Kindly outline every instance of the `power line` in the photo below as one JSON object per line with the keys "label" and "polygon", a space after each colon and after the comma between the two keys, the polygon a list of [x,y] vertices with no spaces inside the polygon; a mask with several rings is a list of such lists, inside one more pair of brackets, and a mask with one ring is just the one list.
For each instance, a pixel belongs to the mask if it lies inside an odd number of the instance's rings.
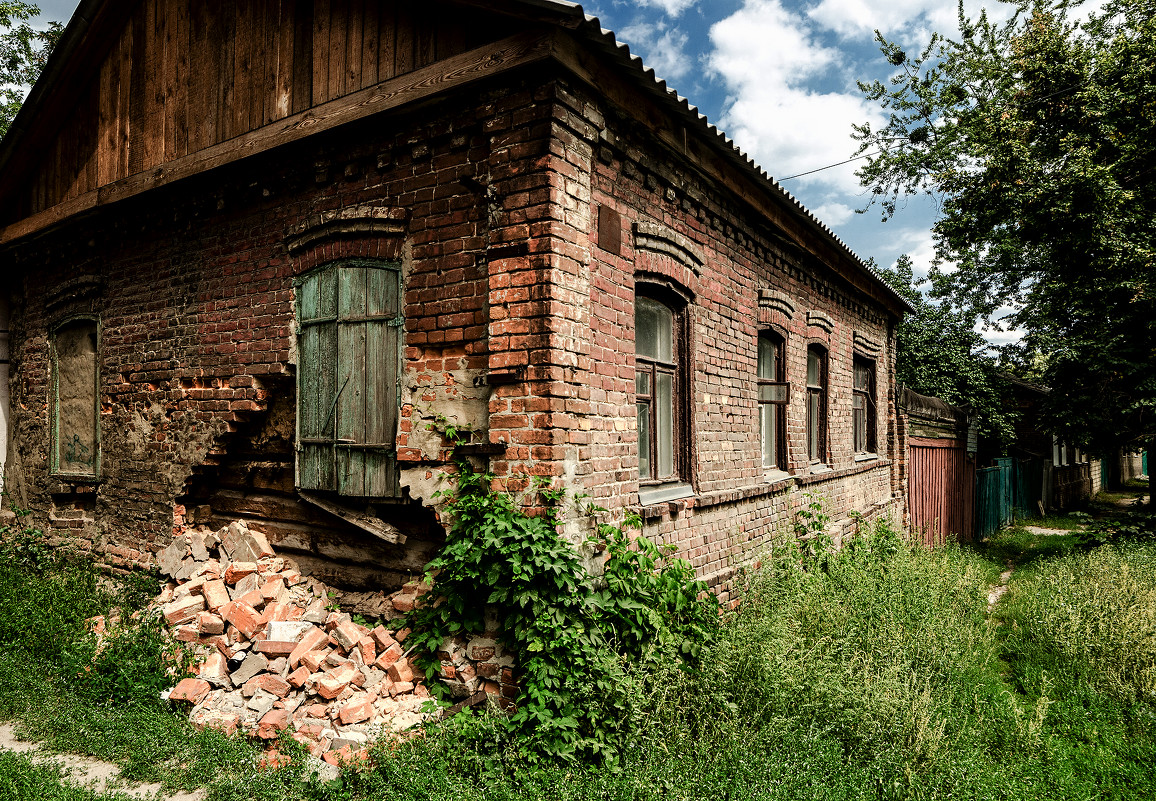
{"label": "power line", "polygon": [[880,150],[870,153],[861,154],[842,161],[831,164],[818,168],[794,175],[776,179],[778,182],[789,180],[819,172],[864,158],[880,154],[885,151]]}

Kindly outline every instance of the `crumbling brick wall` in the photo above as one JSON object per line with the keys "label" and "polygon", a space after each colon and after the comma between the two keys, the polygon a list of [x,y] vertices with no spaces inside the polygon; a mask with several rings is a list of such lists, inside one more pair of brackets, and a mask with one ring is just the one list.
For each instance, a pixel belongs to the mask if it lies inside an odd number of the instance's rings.
{"label": "crumbling brick wall", "polygon": [[[493,265],[512,253],[539,253],[550,244],[535,244],[529,226],[550,214],[547,200],[533,188],[542,177],[536,163],[549,150],[550,108],[535,80],[461,93],[412,115],[354,125],[103,210],[50,236],[19,245],[9,255],[23,282],[14,324],[16,436],[29,502],[41,525],[120,566],[144,562],[182,526],[241,518],[266,531],[272,541],[330,580],[397,587],[425,564],[441,537],[441,527],[425,504],[440,482],[446,444],[426,427],[436,413],[479,430],[485,443],[491,387],[489,337],[506,337],[499,326],[489,331]],[[398,455],[411,501],[376,508],[409,537],[405,546],[389,546],[299,500],[294,491],[293,435],[295,348],[294,278],[315,264],[358,255],[400,260],[404,271],[406,341]],[[50,471],[50,335],[56,325],[80,311],[100,320],[101,473],[93,480],[60,480]],[[403,225],[397,238],[341,236],[291,254],[287,242],[318,215],[362,208],[385,211]],[[505,339],[498,348],[542,361],[542,347]],[[507,437],[516,462],[534,437],[523,432]],[[534,264],[523,281],[538,282],[540,265]],[[530,310],[514,307],[513,314],[533,318]],[[536,328],[549,308],[540,303]],[[496,301],[511,308],[513,297]]]}
{"label": "crumbling brick wall", "polygon": [[[349,125],[68,222],[56,234],[19,245],[8,254],[23,280],[22,301],[14,311],[14,414],[21,468],[41,523],[103,552],[116,565],[146,561],[182,525],[242,519],[329,580],[397,587],[436,549],[442,530],[428,507],[447,460],[446,442],[428,427],[440,415],[476,430],[474,451],[508,489],[523,489],[533,476],[548,476],[619,514],[639,504],[633,315],[636,280],[641,274],[673,282],[690,294],[690,497],[643,508],[648,534],[676,545],[707,581],[722,588],[739,563],[787,532],[808,491],[826,497],[836,536],[848,528],[850,511],[884,515],[902,494],[901,439],[893,413],[894,316],[869,280],[839,274],[826,265],[843,257],[821,241],[809,250],[753,208],[768,198],[745,198],[710,174],[711,162],[684,161],[668,138],[622,116],[611,103],[562,73],[536,72],[447,96],[419,109]],[[405,341],[397,453],[408,501],[375,509],[408,536],[405,546],[393,548],[299,500],[294,487],[295,277],[316,264],[361,255],[401,261],[404,284]],[[77,310],[100,318],[102,469],[96,482],[62,482],[49,474],[49,331]],[[757,332],[771,326],[786,336],[788,381],[802,387],[808,342],[829,347],[830,470],[812,474],[804,459],[801,392],[796,390],[789,415],[790,477],[768,480],[760,463],[754,381]],[[877,458],[857,461],[851,451],[851,359],[856,352],[877,360]],[[327,221],[369,215],[386,228],[309,239]],[[588,520],[570,520],[575,540],[590,532]]]}

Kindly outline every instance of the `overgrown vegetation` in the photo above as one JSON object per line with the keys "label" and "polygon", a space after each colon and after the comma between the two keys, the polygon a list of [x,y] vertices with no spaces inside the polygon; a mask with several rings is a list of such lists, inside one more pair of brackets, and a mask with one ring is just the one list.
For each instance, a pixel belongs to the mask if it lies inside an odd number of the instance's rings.
{"label": "overgrown vegetation", "polygon": [[[493,489],[494,475],[476,470],[466,457],[457,457],[451,488],[442,493],[452,522],[444,548],[426,569],[438,600],[415,609],[409,618],[428,678],[436,678],[442,641],[459,634],[476,635],[487,631],[486,617],[493,614],[503,646],[520,656],[519,679],[522,694],[514,714],[505,719],[507,736],[516,734],[536,752],[553,757],[615,760],[626,739],[636,736],[640,714],[630,706],[652,668],[674,661],[688,668],[714,634],[718,618],[717,604],[685,560],[669,558],[672,552],[628,531],[641,526],[638,517],[628,518],[623,527],[604,522],[597,525],[596,549],[607,552],[603,575],[598,580],[587,571],[576,548],[559,534],[565,494],[540,480],[523,499]],[[442,430],[457,445],[468,432],[443,426]],[[585,505],[581,513],[594,517],[606,510]],[[540,504],[535,515],[525,507],[530,501]]]}
{"label": "overgrown vegetation", "polygon": [[[211,732],[196,733],[154,696],[94,701],[73,683],[66,652],[85,639],[83,619],[123,601],[80,561],[57,560],[28,571],[6,549],[0,572],[0,717],[19,717],[26,730],[56,746],[123,763],[129,776],[186,788],[207,782],[211,799],[446,799],[478,796],[496,799],[780,799],[1001,798],[1015,799],[1134,798],[1156,795],[1156,700],[1154,696],[1156,547],[1125,539],[1108,546],[1083,545],[1071,535],[1031,539],[1013,532],[993,539],[983,552],[952,547],[931,551],[913,548],[885,523],[868,525],[841,550],[779,548],[743,579],[742,602],[707,638],[668,625],[668,643],[637,662],[617,656],[609,663],[621,681],[609,703],[579,685],[570,688],[572,704],[594,703],[606,715],[618,758],[611,768],[588,761],[541,760],[543,739],[497,714],[465,714],[428,728],[420,739],[376,747],[370,763],[329,784],[303,775],[304,755],[288,741],[280,745],[296,758],[285,770],[259,772],[254,745]],[[523,517],[513,500],[488,491],[472,496],[471,504],[497,504],[497,517],[520,531],[551,516]],[[1023,559],[1005,599],[988,618],[986,593],[1013,552]],[[592,599],[662,555],[634,546],[605,587],[588,584]],[[0,764],[0,775],[53,787],[54,778],[17,759]],[[595,607],[578,620],[601,631],[617,655],[632,649]],[[513,553],[511,535],[491,531],[491,556]],[[823,513],[818,498],[798,523],[813,534]],[[140,673],[164,671],[163,660],[139,657]],[[678,637],[702,643],[686,665]],[[551,609],[548,589],[539,588],[538,609]],[[1049,549],[1037,558],[1034,542]],[[622,547],[634,539],[622,530]]]}

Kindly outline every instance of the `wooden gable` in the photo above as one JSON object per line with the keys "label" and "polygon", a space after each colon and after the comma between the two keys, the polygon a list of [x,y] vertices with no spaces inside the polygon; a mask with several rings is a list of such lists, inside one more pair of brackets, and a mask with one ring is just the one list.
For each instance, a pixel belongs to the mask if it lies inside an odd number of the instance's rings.
{"label": "wooden gable", "polygon": [[[8,165],[0,182],[0,225],[32,217],[120,181],[153,171],[313,109],[518,33],[526,23],[470,6],[424,0],[140,0],[134,3],[106,3],[86,34],[86,53],[63,88],[73,95],[69,105],[53,97],[51,106],[67,106],[32,121],[40,128],[22,144],[21,162]],[[70,208],[61,217],[83,209]]]}

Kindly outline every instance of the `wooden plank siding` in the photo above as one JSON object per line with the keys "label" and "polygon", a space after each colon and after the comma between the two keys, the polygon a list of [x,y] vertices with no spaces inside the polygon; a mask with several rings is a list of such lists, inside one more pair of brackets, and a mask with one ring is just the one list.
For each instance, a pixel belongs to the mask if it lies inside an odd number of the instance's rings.
{"label": "wooden plank siding", "polygon": [[949,538],[968,543],[973,540],[976,474],[975,461],[965,453],[965,442],[954,439],[935,439],[911,437],[909,441],[910,467],[908,495],[912,530],[918,532],[926,546],[943,545]]}
{"label": "wooden plank siding", "polygon": [[54,133],[43,138],[18,180],[10,180],[4,200],[4,224],[39,213],[101,187],[149,171],[321,105],[524,30],[504,17],[500,22],[481,11],[411,0],[390,3],[379,0],[241,0],[223,5],[181,0],[141,0],[127,7],[121,27],[108,37],[109,45],[89,72],[73,103],[74,110]]}

